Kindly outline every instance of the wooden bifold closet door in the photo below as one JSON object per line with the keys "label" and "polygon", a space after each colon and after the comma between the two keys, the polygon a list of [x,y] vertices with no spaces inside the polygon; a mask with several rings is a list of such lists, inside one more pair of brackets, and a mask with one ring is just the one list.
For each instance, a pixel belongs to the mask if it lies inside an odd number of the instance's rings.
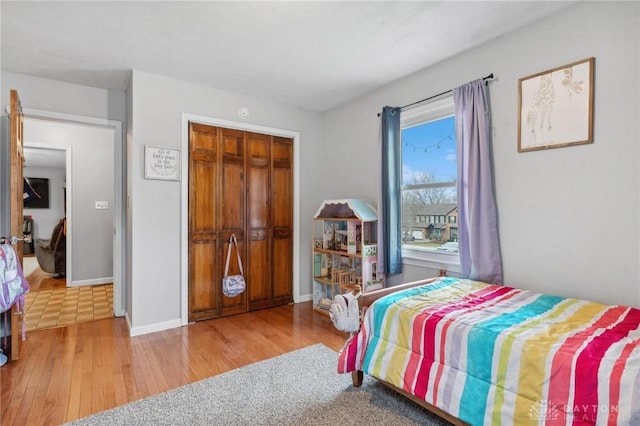
{"label": "wooden bifold closet door", "polygon": [[[190,122],[189,177],[189,321],[196,321],[285,304],[292,301],[292,215],[293,207],[292,174],[293,143],[292,139],[222,128]],[[248,291],[233,298],[225,297],[220,290],[229,238],[231,234],[236,234]],[[230,274],[239,273],[235,260],[236,254],[232,251]]]}

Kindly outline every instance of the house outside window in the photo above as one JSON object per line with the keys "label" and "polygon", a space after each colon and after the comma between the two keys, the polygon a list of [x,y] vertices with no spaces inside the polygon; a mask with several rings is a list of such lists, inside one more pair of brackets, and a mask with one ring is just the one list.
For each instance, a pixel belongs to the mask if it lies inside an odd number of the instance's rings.
{"label": "house outside window", "polygon": [[438,269],[443,267],[454,272],[459,272],[459,259],[457,249],[458,234],[457,223],[457,151],[454,122],[454,107],[452,95],[442,99],[401,113],[402,159],[403,157],[402,203],[403,263]]}

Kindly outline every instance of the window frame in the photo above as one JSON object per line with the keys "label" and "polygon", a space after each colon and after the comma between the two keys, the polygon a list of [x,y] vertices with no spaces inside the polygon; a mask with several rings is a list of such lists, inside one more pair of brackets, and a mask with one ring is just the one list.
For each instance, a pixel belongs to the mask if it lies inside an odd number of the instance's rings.
{"label": "window frame", "polygon": [[[443,268],[450,272],[461,273],[459,253],[435,252],[437,251],[419,247],[410,247],[402,243],[402,260],[405,265],[415,266],[432,269],[439,269]],[[401,131],[406,128],[446,118],[454,115],[455,111],[453,96],[451,93],[428,104],[421,105],[411,109],[402,111],[400,118],[400,125]],[[404,155],[404,146],[402,146],[402,151]],[[402,200],[402,194],[400,194],[400,200]]]}

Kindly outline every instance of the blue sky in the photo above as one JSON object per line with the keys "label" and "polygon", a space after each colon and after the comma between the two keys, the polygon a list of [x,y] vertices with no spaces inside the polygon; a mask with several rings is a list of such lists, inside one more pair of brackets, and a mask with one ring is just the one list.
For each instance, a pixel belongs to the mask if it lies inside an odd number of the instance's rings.
{"label": "blue sky", "polygon": [[403,183],[413,183],[413,174],[421,172],[427,172],[436,176],[439,181],[446,181],[455,180],[457,174],[456,153],[456,141],[454,129],[454,116],[402,130],[403,146]]}

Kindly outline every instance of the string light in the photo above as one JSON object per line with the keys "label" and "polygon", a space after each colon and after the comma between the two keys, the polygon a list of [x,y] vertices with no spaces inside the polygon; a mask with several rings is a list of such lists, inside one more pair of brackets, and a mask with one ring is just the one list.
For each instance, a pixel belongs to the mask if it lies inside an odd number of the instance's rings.
{"label": "string light", "polygon": [[411,147],[415,153],[416,149],[423,150],[426,155],[430,148],[434,148],[440,149],[442,144],[448,140],[452,140],[455,131],[451,131],[451,133],[436,143],[426,146],[417,145],[410,142],[403,136],[402,140],[406,148],[407,147]]}

